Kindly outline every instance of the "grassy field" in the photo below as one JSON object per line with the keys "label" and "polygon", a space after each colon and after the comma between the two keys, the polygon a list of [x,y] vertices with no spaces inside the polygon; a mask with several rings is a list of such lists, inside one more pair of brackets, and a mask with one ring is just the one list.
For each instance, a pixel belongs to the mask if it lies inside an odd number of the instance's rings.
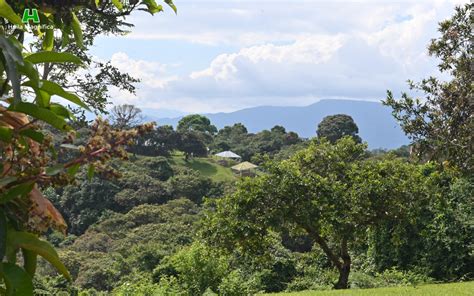
{"label": "grassy field", "polygon": [[435,284],[412,287],[395,287],[371,289],[356,289],[340,291],[335,290],[327,291],[308,291],[289,293],[261,294],[264,295],[269,295],[274,296],[278,295],[285,296],[376,296],[374,295],[381,296],[417,296],[421,295],[438,296],[453,296],[474,295],[474,282],[465,282],[463,283],[441,284]]}
{"label": "grassy field", "polygon": [[214,181],[229,181],[236,180],[236,176],[232,173],[231,169],[220,165],[214,162],[209,158],[194,158],[186,162],[183,155],[173,155],[170,160],[170,163],[174,165],[186,166],[187,167],[199,171],[202,175],[210,178]]}

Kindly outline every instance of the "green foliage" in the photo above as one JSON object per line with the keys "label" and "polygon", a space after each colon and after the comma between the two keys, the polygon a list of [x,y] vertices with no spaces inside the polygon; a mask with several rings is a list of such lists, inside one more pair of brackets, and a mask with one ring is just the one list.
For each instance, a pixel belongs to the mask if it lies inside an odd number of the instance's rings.
{"label": "green foliage", "polygon": [[192,245],[178,252],[172,256],[164,259],[160,265],[154,270],[153,277],[156,283],[164,276],[175,276],[183,290],[188,295],[202,295],[208,289],[217,292],[219,284],[226,273],[228,268],[227,258],[202,244],[196,242]]}
{"label": "green foliage", "polygon": [[359,131],[358,127],[354,121],[351,116],[343,114],[335,114],[337,115],[326,116],[318,125],[317,130],[317,134],[319,138],[327,138],[331,143],[335,143],[338,140],[345,136],[351,136],[355,141],[359,143],[361,142],[361,138],[357,135]]}
{"label": "green foliage", "polygon": [[268,174],[257,178],[244,180],[235,193],[216,202],[216,209],[208,214],[204,235],[214,244],[230,249],[254,250],[263,244],[270,230],[281,232],[286,229],[294,229],[303,231],[319,245],[340,273],[339,284],[347,285],[347,277],[351,262],[348,246],[364,236],[364,226],[376,225],[381,221],[390,219],[401,220],[408,219],[426,199],[423,176],[418,167],[398,160],[388,160],[377,162],[363,160],[365,146],[354,142],[351,138],[347,137],[338,141],[333,145],[326,141],[311,143],[308,148],[300,152],[288,161],[270,166]]}
{"label": "green foliage", "polygon": [[155,130],[137,139],[137,142],[131,148],[130,146],[130,151],[137,154],[151,156],[169,156],[174,149],[178,149],[179,141],[181,136],[176,132],[175,132],[172,126],[158,126]]}
{"label": "green foliage", "polygon": [[369,232],[369,244],[368,255],[374,259],[377,270],[381,271],[394,266],[404,269],[423,268],[425,273],[436,279],[452,279],[469,278],[471,266],[473,265],[472,254],[473,239],[471,233],[471,229],[473,213],[466,205],[472,204],[473,188],[472,180],[458,177],[450,171],[445,172],[432,174],[429,184],[432,191],[432,197],[424,206],[419,208],[413,213],[411,222],[403,223],[391,220],[373,227]]}
{"label": "green foliage", "polygon": [[114,200],[110,197],[119,192],[119,187],[114,183],[97,178],[95,178],[90,182],[82,182],[81,186],[78,191],[77,186],[69,185],[62,190],[61,194],[56,197],[57,201],[54,196],[50,197],[53,202],[63,214],[69,225],[69,231],[74,234],[79,234],[83,232],[92,224],[98,221],[104,210],[114,208]]}
{"label": "green foliage", "polygon": [[177,130],[179,132],[192,131],[210,134],[216,134],[217,130],[215,126],[211,124],[210,120],[206,117],[198,114],[188,115],[183,117],[178,123]]}
{"label": "green foliage", "polygon": [[181,169],[179,173],[170,178],[167,182],[168,186],[172,189],[173,195],[177,197],[185,197],[197,203],[201,203],[203,197],[207,196],[210,191],[212,187],[212,183],[210,179],[202,177],[198,171],[187,169]]}
{"label": "green foliage", "polygon": [[167,159],[163,157],[157,157],[153,158],[143,158],[134,163],[138,166],[143,167],[149,171],[149,175],[154,178],[158,179],[162,181],[166,181],[167,180],[174,175],[173,169],[171,167]]}
{"label": "green foliage", "polygon": [[241,296],[252,295],[260,291],[259,287],[260,285],[255,277],[251,277],[250,279],[247,279],[243,271],[238,269],[232,271],[225,276],[222,280],[218,287],[219,295],[230,296]]}
{"label": "green foliage", "polygon": [[264,160],[262,156],[265,155],[272,156],[277,153],[282,149],[291,147],[302,142],[297,133],[291,132],[287,132],[282,126],[275,126],[270,131],[264,130],[255,134],[248,133],[246,127],[240,123],[238,123],[231,126],[227,126],[220,130],[215,137],[211,149],[217,152],[220,151],[231,150],[241,156],[243,160],[250,160],[258,164],[262,163]]}
{"label": "green foliage", "polygon": [[192,131],[184,131],[179,133],[178,151],[179,150],[185,153],[185,159],[188,160],[192,156],[200,157],[207,156],[208,151],[204,140],[202,136],[203,134],[198,132]]}

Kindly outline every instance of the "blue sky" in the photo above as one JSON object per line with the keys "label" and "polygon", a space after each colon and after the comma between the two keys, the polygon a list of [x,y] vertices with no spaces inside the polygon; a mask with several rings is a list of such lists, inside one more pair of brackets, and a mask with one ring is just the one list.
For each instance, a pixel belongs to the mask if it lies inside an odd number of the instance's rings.
{"label": "blue sky", "polygon": [[406,79],[416,80],[436,73],[436,59],[427,56],[426,47],[430,39],[438,36],[436,23],[452,15],[454,6],[467,1],[312,1],[292,0],[282,1],[270,0],[248,1],[219,0],[207,1],[174,0],[179,10],[177,16],[169,8],[154,17],[139,11],[126,19],[135,25],[131,33],[124,37],[103,36],[98,39],[91,52],[100,60],[110,60],[123,71],[141,79],[135,96],[116,90],[111,91],[114,103],[131,103],[161,116],[172,116],[180,113],[225,112],[261,105],[307,105],[322,99],[349,98],[363,100],[381,100],[389,88],[397,94],[406,89]]}

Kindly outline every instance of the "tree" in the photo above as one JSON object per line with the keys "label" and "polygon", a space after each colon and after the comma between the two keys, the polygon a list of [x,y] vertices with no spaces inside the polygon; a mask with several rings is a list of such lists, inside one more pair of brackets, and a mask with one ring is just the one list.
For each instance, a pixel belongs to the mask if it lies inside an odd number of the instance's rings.
{"label": "tree", "polygon": [[[121,71],[108,61],[97,61],[89,51],[98,35],[124,35],[133,25],[125,22],[123,16],[128,15],[137,7],[138,1],[133,5],[122,5],[122,11],[118,11],[111,1],[101,1],[100,6],[82,1],[68,1],[67,5],[60,1],[32,1],[26,2],[28,8],[40,6],[42,10],[63,10],[72,9],[74,5],[79,5],[85,9],[75,10],[75,16],[81,25],[81,33],[82,39],[80,43],[66,42],[71,32],[76,33],[67,19],[67,12],[62,17],[65,25],[62,30],[62,38],[50,38],[51,42],[47,47],[41,39],[35,41],[30,45],[38,51],[45,49],[57,52],[65,51],[73,54],[81,58],[82,64],[46,63],[41,74],[41,79],[51,79],[67,90],[78,94],[89,107],[96,113],[106,113],[106,105],[110,97],[109,90],[113,87],[134,94],[135,90],[134,84],[140,81]],[[12,4],[16,11],[23,12],[25,1],[13,1]],[[81,114],[81,109],[73,108],[73,112]]]}
{"label": "tree", "polygon": [[354,121],[351,116],[343,114],[338,114],[334,115],[326,116],[318,125],[317,132],[317,136],[321,138],[326,137],[331,143],[335,143],[339,139],[345,136],[351,136],[356,142],[360,143],[361,139],[358,135],[359,129]]}
{"label": "tree", "polygon": [[129,148],[130,151],[141,155],[154,156],[169,156],[171,151],[178,148],[179,140],[179,134],[175,132],[172,126],[168,125],[159,126],[151,132],[137,139],[136,143]]}
{"label": "tree", "polygon": [[185,158],[186,162],[191,156],[207,156],[207,148],[204,142],[198,133],[190,131],[179,132],[180,139],[179,137],[178,148],[179,150],[185,153]]}
{"label": "tree", "polygon": [[141,109],[137,108],[136,106],[127,104],[117,105],[113,107],[111,111],[110,118],[111,122],[118,128],[129,128],[138,125],[143,119],[142,113]]}
{"label": "tree", "polygon": [[369,161],[363,160],[366,145],[358,144],[350,137],[345,137],[332,144],[325,140],[312,142],[308,148],[298,153],[289,160],[269,166],[268,174],[252,179],[247,179],[242,182],[235,193],[213,202],[213,210],[209,211],[205,223],[204,236],[208,242],[224,248],[254,251],[265,245],[271,232],[284,233],[289,231],[308,235],[322,250],[338,271],[340,276],[334,288],[348,288],[348,281],[351,265],[350,249],[359,240],[365,237],[367,228],[389,219],[399,220],[408,217],[426,198],[424,183],[424,177],[417,166],[399,160]]}
{"label": "tree", "polygon": [[447,161],[458,167],[465,172],[472,174],[474,167],[474,140],[473,136],[474,124],[474,85],[473,76],[474,61],[472,57],[473,43],[472,43],[474,15],[473,9],[474,4],[470,3],[458,8],[452,18],[444,21],[439,24],[440,37],[432,40],[428,48],[429,55],[442,59],[438,66],[441,72],[447,74],[451,80],[443,81],[432,76],[417,83],[409,81],[409,88],[426,93],[424,98],[414,98],[403,92],[400,100],[395,99],[389,90],[384,104],[392,107],[394,117],[398,120],[406,134],[412,139],[417,153],[422,159]]}
{"label": "tree", "polygon": [[178,132],[191,131],[195,131],[213,135],[217,132],[217,128],[211,124],[210,120],[206,117],[198,114],[194,114],[192,115],[188,115],[183,117],[178,123],[177,130]]}

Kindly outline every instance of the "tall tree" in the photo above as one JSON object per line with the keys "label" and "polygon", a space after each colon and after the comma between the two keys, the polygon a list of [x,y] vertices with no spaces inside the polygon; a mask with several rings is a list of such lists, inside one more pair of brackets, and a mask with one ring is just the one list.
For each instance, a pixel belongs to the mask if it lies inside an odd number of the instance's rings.
{"label": "tall tree", "polygon": [[126,104],[121,105],[117,105],[112,108],[110,116],[110,120],[116,127],[121,128],[127,128],[135,126],[139,124],[143,120],[142,111],[137,106]]}
{"label": "tall tree", "polygon": [[159,126],[154,130],[137,139],[137,143],[129,148],[134,153],[151,156],[169,156],[170,152],[175,149],[178,149],[180,135],[174,131],[173,127],[169,125],[162,125],[164,126]]}
{"label": "tall tree", "polygon": [[448,74],[450,81],[444,81],[434,77],[427,78],[418,83],[409,81],[409,88],[425,93],[424,98],[414,98],[403,92],[400,100],[395,99],[389,90],[384,104],[392,107],[394,117],[398,120],[406,134],[410,137],[415,144],[416,152],[423,158],[444,161],[446,160],[468,173],[473,173],[474,167],[474,85],[473,32],[474,14],[473,10],[474,4],[470,3],[456,8],[455,13],[451,18],[440,23],[439,27],[440,37],[432,40],[428,48],[429,55],[440,58],[439,69],[442,73]]}
{"label": "tall tree", "polygon": [[179,132],[179,136],[178,149],[184,153],[186,162],[191,156],[207,156],[207,148],[201,137],[197,133],[190,131]]}
{"label": "tall tree", "polygon": [[343,114],[337,114],[335,115],[326,116],[318,125],[317,132],[317,136],[321,138],[324,137],[328,139],[331,143],[335,143],[339,139],[345,136],[351,136],[355,141],[359,143],[361,142],[361,138],[357,135],[359,131],[358,127],[354,121],[351,116]]}
{"label": "tall tree", "polygon": [[210,120],[206,117],[198,114],[188,115],[183,117],[178,123],[177,130],[178,132],[187,131],[195,131],[209,134],[213,135],[217,132],[217,128],[211,124]]}
{"label": "tall tree", "polygon": [[417,166],[399,160],[371,161],[363,160],[366,146],[355,142],[348,136],[331,145],[326,139],[320,142],[313,141],[308,148],[298,153],[289,160],[271,166],[267,175],[243,181],[234,194],[217,200],[208,215],[205,224],[204,236],[209,243],[226,248],[247,251],[257,250],[268,241],[267,237],[271,232],[284,233],[293,232],[308,235],[321,249],[339,272],[339,278],[334,288],[348,288],[348,280],[352,262],[350,248],[366,236],[366,228],[390,219],[401,220],[412,214],[426,199],[424,177]]}

